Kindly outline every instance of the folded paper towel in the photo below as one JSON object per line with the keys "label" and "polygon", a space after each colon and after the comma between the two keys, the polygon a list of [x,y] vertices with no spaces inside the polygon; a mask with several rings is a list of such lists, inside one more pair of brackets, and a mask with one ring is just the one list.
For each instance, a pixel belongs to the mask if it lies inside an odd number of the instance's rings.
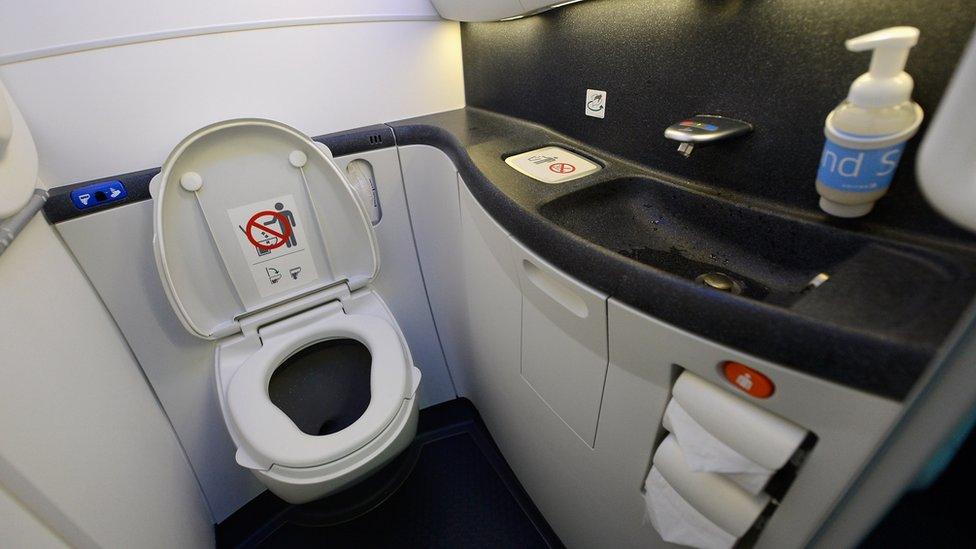
{"label": "folded paper towel", "polygon": [[765,494],[754,495],[747,492],[723,475],[709,472],[696,472],[691,470],[675,437],[672,433],[666,437],[657,448],[652,461],[654,466],[681,497],[705,517],[720,528],[736,537],[740,537],[749,531],[769,503],[769,496]]}
{"label": "folded paper towel", "polygon": [[659,472],[656,467],[652,467],[644,485],[648,519],[661,536],[664,541],[706,549],[727,549],[732,547],[738,539],[723,530],[705,517],[681,497]]}
{"label": "folded paper towel", "polygon": [[772,471],[780,469],[790,458],[806,437],[806,430],[781,417],[739,397],[720,387],[686,370],[679,377],[672,390],[673,397],[692,418],[707,431],[722,440],[725,444],[753,462]]}
{"label": "folded paper towel", "polygon": [[673,399],[669,402],[662,423],[670,433],[656,449],[651,470],[645,482],[645,497],[649,519],[665,541],[697,547],[730,547],[751,529],[769,506],[770,496],[762,492],[772,475],[788,461],[808,434],[806,430],[686,370],[680,375],[672,389]]}
{"label": "folded paper towel", "polygon": [[774,472],[754,462],[722,442],[694,420],[673,398],[667,406],[663,422],[664,427],[675,436],[690,469],[694,471],[719,473],[734,481],[752,494],[760,493]]}

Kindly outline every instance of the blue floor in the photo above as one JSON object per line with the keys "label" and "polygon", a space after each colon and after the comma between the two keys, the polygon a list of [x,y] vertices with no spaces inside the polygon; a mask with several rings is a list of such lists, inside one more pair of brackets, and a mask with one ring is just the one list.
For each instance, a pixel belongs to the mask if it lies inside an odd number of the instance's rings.
{"label": "blue floor", "polygon": [[860,545],[860,549],[923,548],[942,548],[973,547],[976,543],[976,523],[973,519],[970,502],[976,483],[976,476],[972,469],[976,459],[976,434],[971,433],[942,475],[927,489],[906,492]]}
{"label": "blue floor", "polygon": [[368,547],[481,548],[495,547],[540,548],[562,547],[561,543],[529,498],[496,447],[473,405],[464,398],[421,410],[417,438],[407,451],[367,480],[345,491],[309,504],[291,506],[267,491],[216,527],[218,547]]}

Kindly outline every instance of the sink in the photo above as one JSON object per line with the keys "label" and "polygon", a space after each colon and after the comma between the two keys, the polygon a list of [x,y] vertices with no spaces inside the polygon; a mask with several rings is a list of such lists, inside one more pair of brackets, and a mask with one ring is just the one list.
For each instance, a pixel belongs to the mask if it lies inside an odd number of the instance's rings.
{"label": "sink", "polygon": [[611,181],[568,194],[543,205],[539,212],[552,222],[593,243],[634,260],[691,280],[713,272],[724,274],[742,283],[742,295],[756,299],[785,302],[795,299],[815,276],[855,254],[860,246],[846,239],[830,239],[820,227],[813,224],[802,225],[792,220],[704,194],[698,193],[644,178],[626,178]]}
{"label": "sink", "polygon": [[[614,179],[570,193],[543,204],[538,212],[553,223],[594,244],[645,265],[700,283],[704,274],[715,273],[737,282],[741,296],[793,309],[813,316],[841,320],[846,324],[890,329],[892,323],[912,324],[912,320],[973,288],[972,272],[950,257],[906,244],[884,241],[864,234],[783,215],[643,177]],[[818,290],[806,291],[811,280],[821,272],[831,276]]]}

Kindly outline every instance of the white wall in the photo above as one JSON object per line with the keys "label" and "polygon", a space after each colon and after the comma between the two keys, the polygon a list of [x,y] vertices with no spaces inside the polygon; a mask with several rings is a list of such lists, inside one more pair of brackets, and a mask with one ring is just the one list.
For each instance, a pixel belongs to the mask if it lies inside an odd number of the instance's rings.
{"label": "white wall", "polygon": [[[313,135],[463,107],[464,103],[459,24],[440,20],[427,0],[237,0],[149,2],[118,0],[40,0],[5,4],[0,19],[0,75],[31,128],[40,159],[40,186],[52,187],[161,165],[174,145],[197,128],[222,119],[245,116],[274,118]],[[167,521],[174,516],[156,508],[189,489],[171,477],[185,474],[185,461],[168,425],[135,429],[133,422],[164,420],[136,364],[92,290],[43,222],[37,219],[0,260],[0,328],[4,329],[0,363],[6,370],[8,360],[21,361],[19,384],[0,385],[1,456],[26,472],[48,508],[74,537],[55,531],[74,545],[86,545],[87,531],[69,526],[88,521],[79,486],[89,495],[112,494],[123,509],[90,507],[102,517],[87,527],[100,534],[107,521],[163,514],[145,533],[156,533],[165,526],[193,537],[199,523],[225,517],[233,508],[207,510],[202,502],[174,506],[173,514],[185,513],[180,529]],[[65,456],[38,447],[44,443],[59,444],[49,433],[55,432],[80,455],[58,470],[53,464]],[[146,480],[133,477],[127,462],[144,460]],[[33,429],[16,430],[15,417],[26,424],[34,413],[41,419]],[[106,465],[99,470],[90,460],[102,451]],[[124,389],[106,377],[116,376],[135,386]],[[117,434],[110,442],[99,438],[109,426]],[[171,539],[169,545],[191,545],[195,539]],[[22,302],[18,309],[5,305],[14,295]],[[42,398],[22,402],[32,391]],[[34,463],[25,456],[33,453],[43,457]],[[115,483],[101,477],[115,473]],[[211,390],[194,386],[187,391]]]}
{"label": "white wall", "polygon": [[[213,542],[212,518],[180,444],[111,317],[50,226],[40,216],[35,218],[0,258],[0,374],[0,486],[20,502],[20,513],[9,500],[0,516],[0,533],[45,538],[40,522],[74,547],[205,547]],[[29,524],[23,523],[24,507],[39,519]]]}
{"label": "white wall", "polygon": [[7,3],[4,7],[4,17],[0,21],[0,65],[5,55],[32,58],[48,53],[54,48],[69,46],[73,51],[107,39],[163,33],[171,33],[180,29],[274,22],[280,24],[289,22],[312,21],[323,18],[375,18],[398,19],[409,17],[437,19],[437,13],[427,0],[212,0],[204,2],[197,0],[169,0],[165,2],[142,2],[126,0],[31,0]]}
{"label": "white wall", "polygon": [[[187,134],[208,123],[232,117],[254,116],[278,119],[312,135],[463,107],[464,100],[458,23],[440,21],[426,0],[235,2],[170,2],[163,6],[119,1],[48,2],[23,2],[0,19],[0,76],[22,111],[34,135],[41,161],[40,178],[50,187],[161,165],[170,149]],[[121,36],[125,45],[95,49],[85,49]],[[65,44],[70,53],[45,57],[53,46]],[[254,30],[223,32],[232,21]],[[181,38],[145,41],[160,32]]]}
{"label": "white wall", "polygon": [[0,485],[0,546],[14,548],[29,547],[33,549],[64,548],[68,547],[64,541],[18,500]]}

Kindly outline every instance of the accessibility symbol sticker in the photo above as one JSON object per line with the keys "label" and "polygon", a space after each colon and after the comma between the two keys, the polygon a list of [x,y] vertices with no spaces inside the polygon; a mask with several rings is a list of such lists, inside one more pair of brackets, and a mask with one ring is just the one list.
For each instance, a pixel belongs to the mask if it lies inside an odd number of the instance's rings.
{"label": "accessibility symbol sticker", "polygon": [[302,222],[296,209],[296,202],[293,195],[285,195],[227,210],[230,220],[234,224],[242,252],[250,270],[259,294],[263,297],[299,287],[317,280],[318,275]]}

